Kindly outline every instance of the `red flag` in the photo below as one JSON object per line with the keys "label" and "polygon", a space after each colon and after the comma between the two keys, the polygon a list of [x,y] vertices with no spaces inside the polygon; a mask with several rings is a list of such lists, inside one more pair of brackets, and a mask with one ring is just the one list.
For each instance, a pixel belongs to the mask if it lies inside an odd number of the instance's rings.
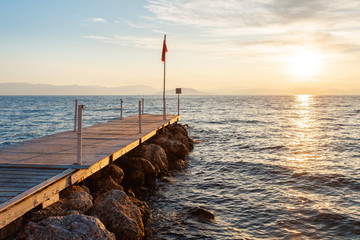
{"label": "red flag", "polygon": [[162,57],[161,61],[164,62],[165,62],[165,56],[166,52],[168,52],[166,44],[166,36],[164,37],[163,46],[162,53]]}

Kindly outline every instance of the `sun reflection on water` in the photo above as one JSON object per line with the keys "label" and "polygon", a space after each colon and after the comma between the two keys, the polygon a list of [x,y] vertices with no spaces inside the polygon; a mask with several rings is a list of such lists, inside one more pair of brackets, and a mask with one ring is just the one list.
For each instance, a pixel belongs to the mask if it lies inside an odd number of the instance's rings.
{"label": "sun reflection on water", "polygon": [[309,160],[314,160],[315,156],[314,156],[317,149],[318,139],[317,124],[318,124],[314,115],[314,105],[315,103],[314,96],[310,95],[296,95],[294,101],[294,111],[291,118],[293,129],[290,130],[292,133],[287,146],[291,149],[289,159],[291,163],[298,167],[305,167],[304,164],[307,165]]}

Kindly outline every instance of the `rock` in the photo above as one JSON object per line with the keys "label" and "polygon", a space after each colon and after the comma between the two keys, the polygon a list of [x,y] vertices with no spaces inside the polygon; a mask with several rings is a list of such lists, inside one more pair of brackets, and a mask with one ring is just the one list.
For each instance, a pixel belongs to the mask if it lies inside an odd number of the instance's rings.
{"label": "rock", "polygon": [[171,158],[177,158],[184,159],[186,155],[190,154],[189,153],[189,149],[186,146],[186,145],[179,141],[175,139],[170,139],[164,136],[160,135],[158,135],[151,141],[154,143],[162,147],[165,151],[167,155],[168,161],[170,157]]}
{"label": "rock", "polygon": [[172,181],[167,177],[164,176],[160,178],[160,181],[166,183],[168,183]]}
{"label": "rock", "polygon": [[186,135],[184,135],[180,133],[175,133],[177,134],[173,135],[173,139],[177,140],[182,143],[190,150],[192,150],[194,148],[194,144],[192,139],[191,139]]}
{"label": "rock", "polygon": [[88,239],[115,240],[114,234],[110,232],[106,229],[104,225],[99,219],[95,217],[78,214],[71,215],[58,217],[50,217],[38,223],[31,222],[27,224],[25,228],[19,237],[20,239],[37,240],[45,240],[52,239],[56,240],[71,239]]}
{"label": "rock", "polygon": [[77,213],[77,214],[86,212],[93,204],[93,197],[89,193],[89,189],[84,186],[73,185],[61,192],[61,199],[46,208],[38,210],[34,210],[30,212],[30,213],[26,215],[29,221],[38,222],[43,220],[46,218],[53,216],[63,216],[68,215],[72,213]]}
{"label": "rock", "polygon": [[139,170],[135,170],[131,172],[127,178],[127,182],[131,183],[130,184],[130,185],[141,186],[145,185],[145,175],[143,171]]}
{"label": "rock", "polygon": [[123,170],[118,166],[113,164],[110,164],[101,170],[97,172],[87,179],[89,179],[95,181],[108,176],[112,177],[113,180],[119,184],[121,184],[122,180],[123,180],[124,174]]}
{"label": "rock", "polygon": [[175,123],[168,127],[169,130],[173,135],[179,133],[185,136],[188,136],[188,132],[186,128],[183,125]]}
{"label": "rock", "polygon": [[[151,163],[151,162],[146,159],[137,157],[138,158],[129,158],[125,157],[120,159],[118,163],[125,172],[125,181],[127,185],[131,185],[134,184],[130,181],[134,178],[139,177],[139,179],[136,179],[137,183],[141,183],[142,181],[141,179],[141,175],[138,171],[141,171],[144,175],[144,183],[143,185],[151,186],[155,184],[156,173],[154,167]],[[137,171],[133,176],[130,175],[135,171]]]}
{"label": "rock", "polygon": [[22,227],[23,217],[20,217],[4,227],[0,229],[0,239],[14,239],[12,236]]}
{"label": "rock", "polygon": [[179,141],[186,145],[189,150],[192,150],[193,148],[193,140],[189,137],[187,129],[183,125],[179,124],[174,124],[169,127],[169,130],[172,136],[170,137]]}
{"label": "rock", "polygon": [[44,209],[36,210],[34,210],[30,212],[26,215],[29,221],[35,222],[39,222],[49,217],[54,216],[64,216],[69,214],[72,210],[68,208],[67,204],[66,204],[64,199],[60,199],[60,200],[56,202]]}
{"label": "rock", "polygon": [[144,226],[146,226],[146,225],[150,219],[151,213],[150,209],[146,203],[146,202],[138,200],[137,198],[133,197],[129,197],[132,202],[132,203],[136,205],[140,211],[142,218]]}
{"label": "rock", "polygon": [[125,239],[129,240],[138,239],[142,239],[144,236],[144,228],[143,217],[139,208],[132,200],[132,199],[125,194],[125,192],[118,190],[112,190],[108,192],[103,194],[98,198],[96,199],[93,207],[91,211],[92,214],[100,219],[109,230],[114,233],[117,239]]}
{"label": "rock", "polygon": [[169,161],[169,169],[179,171],[185,167],[186,165],[186,161],[182,159],[178,159],[174,158],[176,159],[171,159],[171,161]]}
{"label": "rock", "polygon": [[119,166],[112,164],[108,166],[104,169],[104,175],[108,175],[112,177],[112,178],[116,183],[121,184],[122,181],[124,177],[124,173],[122,169]]}
{"label": "rock", "polygon": [[169,165],[166,154],[163,148],[156,144],[147,144],[149,145],[144,145],[143,157],[151,162],[155,169],[156,175],[157,176],[161,174],[165,174],[168,173],[168,165]]}
{"label": "rock", "polygon": [[135,194],[132,189],[126,189],[125,191],[128,196],[136,198],[134,197],[136,197]]}
{"label": "rock", "polygon": [[119,184],[121,184],[124,177],[124,173],[123,171],[119,166],[111,164],[103,169],[96,173],[92,176],[85,180],[86,185],[90,187],[92,193],[95,198],[103,193],[104,193],[113,189],[116,189],[123,190],[123,187]]}
{"label": "rock", "polygon": [[62,195],[63,195],[65,204],[66,204],[70,211],[71,210],[77,210],[81,212],[86,212],[93,204],[93,198],[90,194],[90,192],[88,188],[75,185],[72,185],[66,189]]}
{"label": "rock", "polygon": [[211,211],[204,209],[200,207],[195,207],[190,210],[190,214],[197,217],[204,219],[211,220],[215,219],[215,214]]}
{"label": "rock", "polygon": [[107,176],[107,177],[102,178],[94,184],[96,188],[92,189],[96,192],[93,194],[94,198],[95,198],[99,196],[104,193],[114,189],[123,190],[123,187],[114,180],[111,176]]}

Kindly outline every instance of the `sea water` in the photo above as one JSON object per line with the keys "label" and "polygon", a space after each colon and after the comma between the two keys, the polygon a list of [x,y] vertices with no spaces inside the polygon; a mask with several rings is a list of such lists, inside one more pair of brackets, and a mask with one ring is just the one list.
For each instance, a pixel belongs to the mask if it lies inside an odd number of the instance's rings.
{"label": "sea water", "polygon": [[[187,167],[182,171],[174,174],[169,183],[159,183],[156,192],[147,202],[152,210],[154,239],[360,239],[360,96],[301,96],[180,96],[180,105],[181,123],[188,124],[190,136],[199,142],[188,157]],[[1,117],[0,121],[1,131],[0,147],[5,147],[13,143],[62,131],[73,130],[74,96],[12,96],[7,97],[3,96],[0,100]],[[84,103],[88,109],[84,113],[84,124],[89,125],[119,117],[119,96],[83,96],[78,98],[80,103]],[[138,114],[138,100],[145,99],[145,114],[162,114],[162,99],[158,96],[124,96],[124,116]],[[200,206],[215,213],[215,221],[209,221],[192,217],[188,212],[192,207]],[[170,97],[167,102],[168,115],[177,113],[177,97]]]}

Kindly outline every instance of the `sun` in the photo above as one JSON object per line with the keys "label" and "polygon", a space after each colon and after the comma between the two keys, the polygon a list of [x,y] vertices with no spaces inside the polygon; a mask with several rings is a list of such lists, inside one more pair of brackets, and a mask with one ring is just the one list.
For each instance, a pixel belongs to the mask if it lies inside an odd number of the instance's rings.
{"label": "sun", "polygon": [[319,73],[321,66],[321,55],[314,50],[307,48],[300,48],[302,49],[297,49],[286,59],[287,65],[287,69],[288,73],[298,78],[310,78],[315,76]]}

